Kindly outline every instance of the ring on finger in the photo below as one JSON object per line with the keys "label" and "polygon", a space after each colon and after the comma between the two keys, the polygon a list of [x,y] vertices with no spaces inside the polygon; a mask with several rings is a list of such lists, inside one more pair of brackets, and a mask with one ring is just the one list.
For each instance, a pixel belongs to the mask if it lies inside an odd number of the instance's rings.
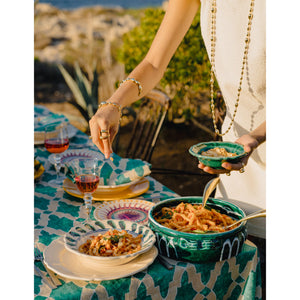
{"label": "ring on finger", "polygon": [[101,141],[102,140],[105,139],[108,139],[110,135],[109,134],[105,136],[100,136]]}
{"label": "ring on finger", "polygon": [[104,133],[108,133],[110,131],[102,129],[100,132],[101,134]]}
{"label": "ring on finger", "polygon": [[239,170],[239,173],[244,173],[245,171],[244,167],[245,165],[242,161],[242,166]]}

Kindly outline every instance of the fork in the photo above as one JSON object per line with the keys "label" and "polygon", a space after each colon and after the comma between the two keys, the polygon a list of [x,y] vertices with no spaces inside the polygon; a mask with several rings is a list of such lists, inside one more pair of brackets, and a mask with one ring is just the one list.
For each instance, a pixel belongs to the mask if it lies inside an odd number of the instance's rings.
{"label": "fork", "polygon": [[60,285],[62,285],[60,281],[51,270],[48,269],[44,262],[44,258],[42,252],[36,247],[34,249],[34,260],[42,262],[43,265],[45,269],[50,277],[50,280],[55,286],[56,287]]}

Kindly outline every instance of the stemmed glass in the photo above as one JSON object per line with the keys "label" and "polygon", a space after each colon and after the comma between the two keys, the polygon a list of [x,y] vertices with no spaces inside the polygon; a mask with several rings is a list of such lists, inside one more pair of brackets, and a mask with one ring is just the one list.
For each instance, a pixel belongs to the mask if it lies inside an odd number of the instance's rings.
{"label": "stemmed glass", "polygon": [[61,167],[61,157],[60,153],[61,153],[67,150],[69,146],[69,141],[67,127],[67,123],[62,123],[58,125],[51,124],[45,127],[45,136],[44,145],[47,151],[54,154],[54,159],[57,178],[49,181],[49,186],[56,188],[60,188],[62,185],[64,177],[59,175]]}
{"label": "stemmed glass", "polygon": [[76,185],[80,192],[84,195],[83,198],[85,205],[87,216],[86,221],[90,221],[90,215],[92,208],[92,202],[93,198],[92,194],[96,191],[100,180],[100,174],[102,163],[102,161],[97,158],[92,158],[90,159],[80,159],[72,160],[71,163],[75,177],[75,181]]}

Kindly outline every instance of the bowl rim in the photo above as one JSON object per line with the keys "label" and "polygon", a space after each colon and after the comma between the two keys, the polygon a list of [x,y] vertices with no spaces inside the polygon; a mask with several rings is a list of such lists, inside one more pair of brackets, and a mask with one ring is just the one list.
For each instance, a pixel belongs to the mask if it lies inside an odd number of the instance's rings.
{"label": "bowl rim", "polygon": [[[196,144],[192,145],[189,149],[190,154],[199,158],[213,160],[217,161],[222,160],[239,159],[247,155],[247,152],[244,151],[243,145],[236,143],[232,142],[218,141],[211,141],[207,142],[203,142]],[[196,153],[193,149],[195,148],[193,147],[202,146],[203,144],[203,148],[208,147],[209,147],[213,144],[220,144],[220,145],[225,144],[231,144],[231,145],[242,149],[243,151],[243,152],[232,157],[227,157],[223,156],[213,157],[202,155],[200,153]],[[225,148],[227,147],[224,145],[224,149]]]}
{"label": "bowl rim", "polygon": [[[89,226],[95,226],[97,222],[104,223],[106,226],[110,222],[115,222],[119,223],[120,221],[126,224],[131,224],[131,226],[136,225],[138,230],[135,232],[131,230],[123,229],[131,234],[133,233],[137,235],[139,234],[143,234],[144,231],[148,230],[153,237],[151,242],[147,246],[136,252],[129,254],[125,254],[117,256],[95,256],[79,252],[79,250],[74,248],[68,244],[66,240],[68,235],[70,235],[71,230],[75,230],[73,229],[84,225],[86,224],[80,224],[71,228],[64,236],[64,244],[66,249],[82,257],[93,259],[100,262],[103,262],[115,260],[121,260],[127,259],[131,257],[137,256],[148,251],[152,248],[156,241],[155,234],[152,229],[145,225],[136,222],[125,220],[118,220],[108,219],[104,220],[98,221],[100,220],[93,221],[93,220],[86,223]],[[106,232],[111,229],[113,230],[116,229],[121,232],[122,228],[116,228],[112,226],[112,227],[99,228],[95,231],[91,230],[82,235],[85,236],[85,240],[94,232],[96,233],[102,230]],[[143,237],[142,239],[142,245],[143,243]],[[78,244],[78,242],[75,243]]]}
{"label": "bowl rim", "polygon": [[[240,225],[233,229],[224,232],[214,233],[191,233],[183,232],[166,227],[157,222],[152,215],[154,210],[159,206],[163,206],[166,202],[167,203],[174,201],[183,201],[183,203],[185,199],[201,199],[202,201],[203,197],[201,196],[186,196],[182,197],[179,197],[166,199],[156,204],[149,210],[148,217],[149,221],[149,225],[154,225],[160,229],[164,233],[168,235],[179,237],[183,237],[193,239],[196,237],[210,239],[208,238],[226,237],[235,233],[242,230],[246,225],[247,221],[240,222]],[[216,200],[221,202],[225,204],[228,204],[237,208],[241,211],[243,215],[242,218],[246,216],[245,211],[236,205],[225,200],[214,198],[208,197],[207,204],[211,200]]]}

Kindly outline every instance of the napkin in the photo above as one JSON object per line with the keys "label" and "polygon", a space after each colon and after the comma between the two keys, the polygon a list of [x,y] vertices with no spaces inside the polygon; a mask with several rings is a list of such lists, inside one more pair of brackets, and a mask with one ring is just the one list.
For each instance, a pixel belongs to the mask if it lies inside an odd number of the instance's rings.
{"label": "napkin", "polygon": [[38,132],[45,131],[45,127],[49,125],[54,125],[52,126],[58,125],[63,122],[69,123],[68,122],[68,120],[64,115],[60,114],[51,114],[51,115],[40,117],[36,117],[34,120],[34,130]]}
{"label": "napkin", "polygon": [[[148,176],[151,172],[151,164],[147,162],[137,159],[122,158],[114,154],[111,156],[113,160],[107,159],[99,160],[98,164],[99,168],[97,172],[100,179],[99,185],[106,186],[115,186],[132,182],[143,177]],[[70,161],[65,164],[65,173],[68,178],[75,184],[75,178],[78,167],[84,163],[84,160],[76,159]]]}

